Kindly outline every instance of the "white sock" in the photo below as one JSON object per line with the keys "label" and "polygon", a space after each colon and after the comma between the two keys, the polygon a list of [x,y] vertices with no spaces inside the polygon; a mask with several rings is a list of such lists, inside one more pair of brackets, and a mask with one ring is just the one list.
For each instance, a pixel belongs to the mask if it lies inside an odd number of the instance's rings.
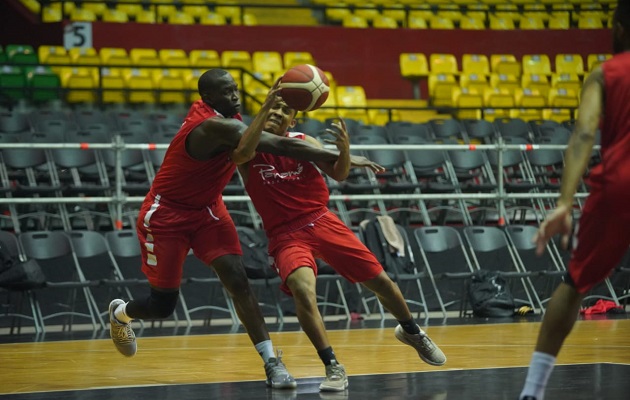
{"label": "white sock", "polygon": [[126,314],[126,305],[129,303],[125,303],[120,305],[115,309],[114,314],[115,318],[120,322],[124,324],[126,324],[132,321],[133,319]]}
{"label": "white sock", "polygon": [[275,358],[276,356],[274,352],[273,347],[271,340],[266,340],[255,344],[255,347],[257,351],[265,363],[271,358]]}
{"label": "white sock", "polygon": [[543,400],[546,387],[550,376],[556,361],[556,357],[542,352],[534,352],[530,364],[524,387],[520,396],[521,400],[525,396],[531,396],[539,400]]}

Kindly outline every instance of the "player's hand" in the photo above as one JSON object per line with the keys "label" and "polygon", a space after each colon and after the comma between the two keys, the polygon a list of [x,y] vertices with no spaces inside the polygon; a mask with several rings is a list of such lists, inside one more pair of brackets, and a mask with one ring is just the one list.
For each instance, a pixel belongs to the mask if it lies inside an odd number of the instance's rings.
{"label": "player's hand", "polygon": [[350,158],[352,168],[353,167],[363,167],[371,169],[373,172],[377,173],[385,171],[385,168],[378,164],[366,158],[367,157],[351,155]]}
{"label": "player's hand", "polygon": [[561,234],[561,244],[565,250],[568,246],[572,225],[572,221],[571,208],[565,205],[558,205],[557,207],[541,224],[538,231],[532,240],[537,245],[536,252],[539,256],[543,254],[545,248],[549,240],[556,234]]}
{"label": "player's hand", "polygon": [[280,96],[280,92],[281,88],[279,86],[282,77],[279,77],[274,83],[272,87],[271,87],[263,104],[260,109],[268,112],[275,103],[276,99]]}
{"label": "player's hand", "polygon": [[345,122],[340,117],[339,122],[334,122],[330,125],[336,129],[326,129],[326,132],[335,137],[335,140],[325,139],[324,141],[329,144],[334,144],[340,152],[349,152],[350,143],[349,142],[349,136],[347,132],[347,128]]}

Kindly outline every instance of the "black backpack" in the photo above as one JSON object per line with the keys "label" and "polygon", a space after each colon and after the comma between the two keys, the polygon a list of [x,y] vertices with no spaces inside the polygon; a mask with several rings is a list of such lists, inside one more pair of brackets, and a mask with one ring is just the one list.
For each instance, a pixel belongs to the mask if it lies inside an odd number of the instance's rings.
{"label": "black backpack", "polygon": [[263,233],[246,227],[238,227],[237,230],[243,254],[242,259],[248,278],[257,279],[271,278],[277,275],[270,266],[268,251],[267,240]]}
{"label": "black backpack", "polygon": [[[410,252],[405,235],[401,232],[403,238],[406,246],[406,251],[404,256],[400,256],[387,241],[383,233],[379,222],[377,218],[372,218],[362,224],[362,234],[365,245],[375,256],[379,262],[383,267],[385,271],[395,274],[400,273],[413,273],[414,265],[411,257],[409,253]],[[397,229],[401,229],[397,224]]]}
{"label": "black backpack", "polygon": [[506,317],[513,316],[515,311],[515,304],[514,299],[505,280],[498,271],[476,270],[472,275],[468,288],[468,294],[473,314],[478,317]]}

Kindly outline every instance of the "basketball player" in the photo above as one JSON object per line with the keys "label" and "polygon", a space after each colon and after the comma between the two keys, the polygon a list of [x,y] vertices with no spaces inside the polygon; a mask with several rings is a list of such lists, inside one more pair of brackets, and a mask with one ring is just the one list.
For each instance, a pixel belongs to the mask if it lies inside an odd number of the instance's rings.
{"label": "basketball player", "polygon": [[575,246],[569,263],[567,280],[558,287],[551,298],[544,317],[523,389],[519,400],[543,400],[546,386],[557,356],[577,317],[582,300],[588,291],[607,277],[620,261],[630,244],[630,148],[630,0],[620,0],[613,19],[614,57],[595,69],[584,82],[576,125],[565,154],[565,165],[557,208],[543,221],[535,238],[538,253],[541,254],[550,238],[556,234],[561,234],[565,247],[568,243],[572,222],[572,210],[575,191],[588,163],[595,140],[596,131],[601,122],[601,146],[602,162],[590,171],[591,189],[573,239]]}
{"label": "basketball player", "polygon": [[[282,280],[281,289],[294,298],[298,320],[315,348],[325,367],[326,377],[319,387],[321,391],[343,391],[349,386],[344,366],[340,364],[329,342],[322,318],[317,307],[316,290],[316,257],[324,260],[340,274],[351,282],[360,282],[375,293],[380,301],[396,318],[400,324],[395,331],[395,336],[402,342],[415,348],[423,360],[432,365],[443,365],[446,360],[444,354],[415,322],[397,285],[391,281],[373,254],[360,242],[352,231],[327,208],[329,197],[328,189],[321,174],[313,164],[278,155],[258,153],[253,160],[238,167],[244,180],[246,189],[263,222],[269,241],[269,252],[274,260],[274,266]],[[350,160],[349,140],[345,124],[342,120],[327,131],[335,137],[334,143],[341,153],[336,161],[319,161],[314,164],[332,178],[339,181],[346,179],[351,165]],[[287,137],[291,140],[309,142],[316,146],[321,146],[317,140],[301,133],[288,133],[287,128],[295,126],[295,112],[279,97],[269,112],[264,130],[282,137]],[[368,165],[376,173],[384,170],[378,164]]]}
{"label": "basketball player", "polygon": [[[222,191],[233,175],[237,163],[248,161],[255,155],[255,149],[312,161],[335,161],[338,153],[320,149],[302,142],[262,132],[269,110],[274,103],[277,84],[270,92],[259,113],[249,127],[243,124],[239,111],[240,106],[239,91],[233,78],[226,70],[213,69],[206,72],[199,78],[198,87],[201,98],[193,104],[179,132],[173,139],[141,209],[137,223],[137,231],[141,246],[143,263],[142,268],[150,283],[150,294],[147,298],[133,300],[127,303],[117,298],[110,303],[110,333],[117,350],[125,356],[133,356],[137,350],[136,339],[129,323],[135,319],[164,319],[174,312],[178,298],[184,260],[191,247],[196,256],[213,268],[234,301],[236,311],[250,338],[264,362],[268,385],[274,388],[291,388],[296,386],[296,382],[286,369],[279,356],[275,355],[256,297],[251,291],[241,258],[242,253],[234,224],[222,200]],[[358,165],[367,163],[367,159],[355,158]]]}

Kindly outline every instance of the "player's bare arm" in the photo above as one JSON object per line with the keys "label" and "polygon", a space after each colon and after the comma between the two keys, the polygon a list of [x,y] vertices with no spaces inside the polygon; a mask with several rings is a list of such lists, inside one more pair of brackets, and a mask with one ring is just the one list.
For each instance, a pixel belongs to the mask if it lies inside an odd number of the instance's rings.
{"label": "player's bare arm", "polygon": [[537,244],[537,253],[542,254],[548,241],[556,234],[562,234],[562,247],[567,248],[572,226],[572,210],[575,192],[588,164],[596,138],[596,134],[603,111],[604,85],[603,72],[599,66],[587,78],[583,86],[576,124],[565,152],[565,166],[563,172],[559,199],[557,203],[557,207],[541,224],[538,232],[534,239]]}
{"label": "player's bare arm", "polygon": [[265,100],[256,116],[245,131],[242,136],[237,147],[232,151],[231,156],[232,161],[238,165],[240,165],[254,158],[256,152],[256,148],[260,140],[260,136],[262,132],[272,107],[275,103],[278,95],[280,78],[278,78],[268,93]]}

